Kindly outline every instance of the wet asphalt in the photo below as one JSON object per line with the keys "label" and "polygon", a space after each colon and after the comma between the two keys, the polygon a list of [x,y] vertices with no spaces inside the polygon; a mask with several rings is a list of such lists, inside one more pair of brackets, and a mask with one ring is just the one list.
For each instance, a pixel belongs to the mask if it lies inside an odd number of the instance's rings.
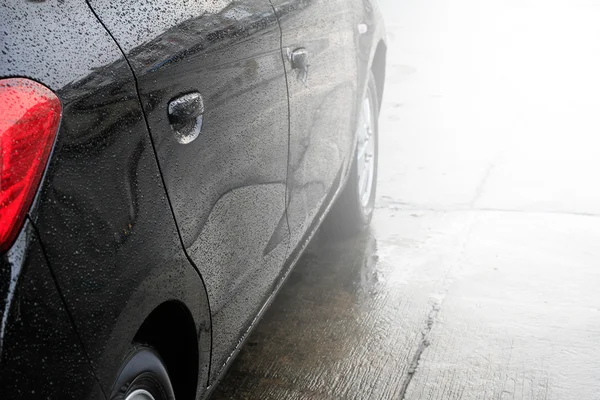
{"label": "wet asphalt", "polygon": [[359,237],[335,243],[317,236],[216,391],[216,399],[600,399],[600,96],[600,4],[590,0],[379,0],[387,19],[389,43],[387,88],[380,120],[380,170],[377,207],[371,229]]}

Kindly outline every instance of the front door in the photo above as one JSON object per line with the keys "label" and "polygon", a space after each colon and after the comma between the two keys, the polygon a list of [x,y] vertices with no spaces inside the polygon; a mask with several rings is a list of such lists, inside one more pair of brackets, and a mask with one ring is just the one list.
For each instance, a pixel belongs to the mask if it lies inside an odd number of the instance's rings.
{"label": "front door", "polygon": [[357,51],[355,17],[352,7],[356,2],[345,0],[272,0],[281,25],[283,53],[286,64],[290,103],[290,154],[288,176],[288,215],[291,233],[292,249],[296,247],[311,230],[315,220],[321,213],[338,187],[350,163],[354,140],[355,110],[357,95]]}
{"label": "front door", "polygon": [[286,178],[288,147],[288,109],[286,84],[280,49],[280,30],[273,9],[268,0],[171,0],[167,2],[156,0],[133,0],[117,6],[113,0],[90,0],[91,5],[123,50],[135,74],[142,103],[165,184],[186,252],[199,270],[207,287],[212,315],[213,341],[211,377],[214,379],[248,327],[279,274],[288,250],[289,236],[285,214]]}

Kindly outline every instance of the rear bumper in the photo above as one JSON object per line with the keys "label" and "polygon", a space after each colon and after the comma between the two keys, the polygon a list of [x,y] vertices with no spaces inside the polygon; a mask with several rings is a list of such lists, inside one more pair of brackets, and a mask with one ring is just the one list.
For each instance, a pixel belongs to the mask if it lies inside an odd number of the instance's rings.
{"label": "rear bumper", "polygon": [[93,375],[78,338],[46,262],[44,254],[38,238],[28,219],[17,241],[7,253],[1,256],[0,267],[0,397],[6,399],[103,399],[104,397]]}

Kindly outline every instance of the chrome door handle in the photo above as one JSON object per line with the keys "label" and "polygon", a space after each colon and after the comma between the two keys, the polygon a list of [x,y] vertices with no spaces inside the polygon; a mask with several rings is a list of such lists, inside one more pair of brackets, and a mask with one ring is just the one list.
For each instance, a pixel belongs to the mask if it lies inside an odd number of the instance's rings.
{"label": "chrome door handle", "polygon": [[292,69],[297,72],[297,78],[306,85],[308,78],[308,71],[310,66],[309,61],[308,53],[307,49],[303,48],[299,48],[291,52],[288,49],[288,56]]}
{"label": "chrome door handle", "polygon": [[186,144],[191,142],[197,138],[201,132],[203,122],[204,106],[203,99],[199,92],[192,92],[177,97],[171,100],[168,106],[168,118],[177,140],[180,144]]}

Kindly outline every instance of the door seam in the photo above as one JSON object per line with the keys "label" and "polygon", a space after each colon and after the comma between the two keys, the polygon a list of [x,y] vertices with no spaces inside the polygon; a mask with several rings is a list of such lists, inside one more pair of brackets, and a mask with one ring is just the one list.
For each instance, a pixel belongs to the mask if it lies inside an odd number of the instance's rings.
{"label": "door seam", "polygon": [[208,381],[203,384],[206,389],[210,380],[210,372],[212,368],[212,339],[213,335],[212,330],[212,316],[211,307],[205,282],[198,268],[189,255],[185,246],[179,225],[175,216],[175,212],[167,190],[165,181],[158,157],[154,140],[150,132],[150,127],[141,99],[138,80],[134,70],[129,60],[121,46],[91,5],[89,0],[85,0],[88,7],[118,48],[126,63],[132,75],[138,102],[143,119],[146,126],[147,134],[151,143],[155,161],[158,169],[162,185],[177,233],[181,248],[187,260],[192,266],[201,280],[207,304],[210,324],[211,345],[208,370]]}
{"label": "door seam", "polygon": [[287,150],[286,175],[285,208],[285,212],[289,238],[288,249],[286,252],[286,262],[291,249],[292,244],[291,241],[291,229],[289,221],[288,208],[290,200],[288,196],[288,186],[291,152],[291,103],[287,68],[286,67],[286,61],[284,56],[283,37],[283,31],[280,20],[275,7],[272,2],[272,0],[268,0],[278,24],[280,36],[280,46],[279,50],[281,57],[286,86],[286,95],[288,113],[287,118],[288,131]]}

